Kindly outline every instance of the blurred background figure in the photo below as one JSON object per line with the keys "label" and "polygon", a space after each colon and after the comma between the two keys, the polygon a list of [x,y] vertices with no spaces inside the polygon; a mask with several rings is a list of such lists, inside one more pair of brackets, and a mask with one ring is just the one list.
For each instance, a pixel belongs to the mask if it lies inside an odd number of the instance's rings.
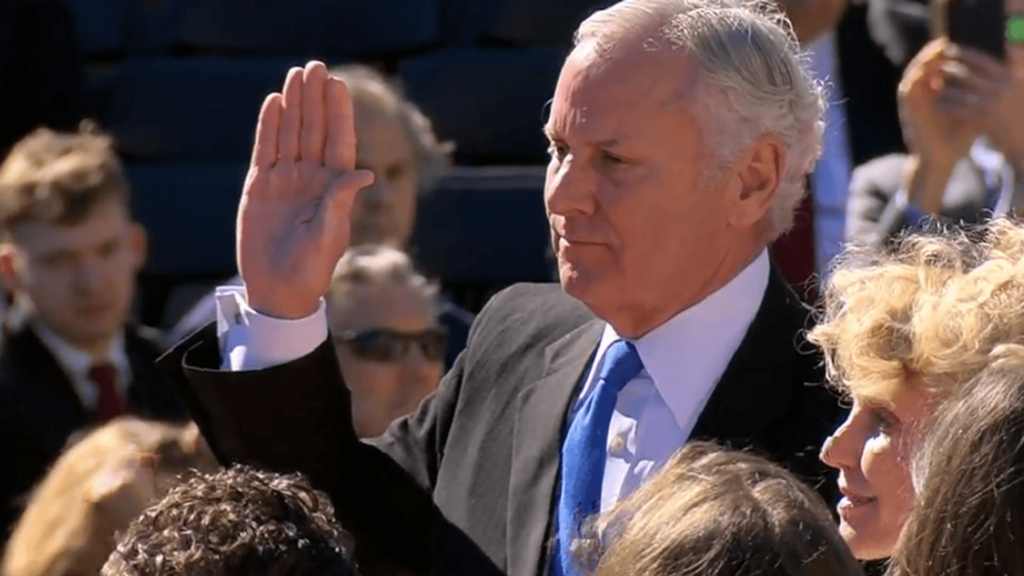
{"label": "blurred background figure", "polygon": [[[352,96],[357,134],[357,155],[359,168],[373,171],[376,177],[374,185],[357,194],[352,219],[352,247],[367,244],[389,245],[415,254],[415,247],[410,246],[419,196],[430,192],[450,165],[451,144],[439,142],[428,120],[411,101],[405,98],[394,83],[370,67],[359,65],[349,65],[332,69],[330,73],[345,80]],[[438,315],[449,333],[449,345],[445,350],[445,361],[449,367],[464,346],[473,316],[445,298],[437,297]],[[169,333],[169,340],[177,341],[216,318],[216,301],[211,293],[198,303]],[[241,284],[241,278],[236,276],[228,284]]]}
{"label": "blurred background figure", "polygon": [[198,474],[176,487],[132,523],[99,573],[107,576],[358,576],[352,552],[354,543],[335,518],[333,507],[327,495],[312,488],[306,479],[299,474],[283,475],[238,466],[216,473]]}
{"label": "blurred background figure", "polygon": [[924,446],[916,459],[913,473],[918,496],[892,560],[891,576],[980,576],[1024,573],[1024,549],[1019,545],[1024,536],[1024,372],[1024,346],[1015,344],[999,347],[991,353],[991,365],[965,386],[939,410]]}
{"label": "blurred background figure", "polygon": [[86,434],[68,448],[33,492],[30,500],[9,541],[3,560],[2,576],[77,576],[97,573],[113,549],[115,533],[123,532],[146,507],[164,495],[174,484],[178,475],[192,469],[211,471],[217,467],[216,461],[195,425],[172,425],[124,417]]}
{"label": "blurred background figure", "polygon": [[684,447],[666,464],[665,468],[629,498],[598,518],[591,529],[593,539],[580,546],[582,563],[590,563],[593,576],[674,576],[683,575],[748,576],[859,576],[864,573],[835,528],[831,514],[820,496],[783,468],[749,452],[727,451],[709,443],[693,442]]}
{"label": "blurred background figure", "polygon": [[18,515],[18,501],[43,475],[74,431],[129,413],[157,419],[183,419],[187,415],[170,385],[153,363],[164,347],[160,335],[129,320],[137,276],[146,256],[146,232],[130,215],[131,192],[110,138],[86,125],[80,131],[65,133],[41,129],[19,141],[0,168],[0,283],[14,295],[14,306],[22,312],[19,322],[6,318],[8,334],[0,350],[0,458],[7,468],[0,478],[0,540]]}
{"label": "blurred background figure", "polygon": [[[847,241],[864,244],[876,244],[888,241],[901,230],[916,227],[934,217],[956,222],[976,223],[1017,211],[1024,196],[1024,106],[1024,43],[1007,41],[1007,58],[1005,64],[980,51],[953,45],[942,39],[932,41],[919,51],[905,70],[897,94],[907,153],[882,156],[856,168],[851,184],[846,227]],[[1005,0],[1007,16],[1024,13],[1024,0]]]}
{"label": "blurred background figure", "polygon": [[440,309],[438,288],[415,270],[409,257],[398,249],[379,245],[363,245],[349,249],[336,268],[327,301],[329,326],[342,368],[344,380],[352,392],[353,420],[359,437],[377,437],[395,420],[415,411],[422,400],[435,390],[445,370],[444,363],[448,334],[439,321]]}

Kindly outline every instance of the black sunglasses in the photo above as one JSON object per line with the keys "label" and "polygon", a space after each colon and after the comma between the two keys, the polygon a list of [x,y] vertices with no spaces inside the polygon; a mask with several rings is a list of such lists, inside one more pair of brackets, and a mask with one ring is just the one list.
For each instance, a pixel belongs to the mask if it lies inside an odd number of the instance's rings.
{"label": "black sunglasses", "polygon": [[444,328],[434,328],[416,333],[406,333],[384,329],[370,329],[359,331],[346,331],[336,336],[337,340],[347,345],[355,354],[363,359],[380,362],[396,362],[405,358],[412,344],[418,345],[425,358],[431,361],[439,361],[444,359],[448,343],[448,334]]}

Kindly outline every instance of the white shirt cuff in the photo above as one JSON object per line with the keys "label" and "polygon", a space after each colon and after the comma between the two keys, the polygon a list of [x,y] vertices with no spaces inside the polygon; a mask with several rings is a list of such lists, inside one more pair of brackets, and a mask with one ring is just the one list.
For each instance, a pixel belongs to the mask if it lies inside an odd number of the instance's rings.
{"label": "white shirt cuff", "polygon": [[319,309],[310,316],[296,320],[279,319],[259,314],[248,305],[244,286],[221,286],[216,288],[215,294],[217,309],[217,331],[221,354],[222,369],[230,371],[259,370],[288,363],[310,354],[326,340],[328,336],[325,301],[321,299]]}

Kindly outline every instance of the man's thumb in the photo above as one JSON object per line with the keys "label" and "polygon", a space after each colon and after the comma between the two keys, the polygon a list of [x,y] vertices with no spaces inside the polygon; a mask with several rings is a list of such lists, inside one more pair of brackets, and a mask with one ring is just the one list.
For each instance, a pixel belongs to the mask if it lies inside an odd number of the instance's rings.
{"label": "man's thumb", "polygon": [[375,177],[373,173],[367,170],[355,170],[339,177],[333,181],[327,193],[323,199],[321,209],[318,214],[319,226],[328,230],[335,229],[340,225],[346,227],[350,225],[353,204],[356,195],[360,190],[373,184]]}

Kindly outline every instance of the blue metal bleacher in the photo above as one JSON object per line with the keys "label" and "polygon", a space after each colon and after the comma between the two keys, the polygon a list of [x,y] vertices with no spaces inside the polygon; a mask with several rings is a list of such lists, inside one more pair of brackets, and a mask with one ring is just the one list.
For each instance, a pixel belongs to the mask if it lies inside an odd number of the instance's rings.
{"label": "blue metal bleacher", "polygon": [[278,56],[313,57],[340,60],[395,53],[407,53],[437,44],[441,42],[440,7],[436,0],[175,0],[177,22],[173,43],[174,49],[246,56]]}
{"label": "blue metal bleacher", "polygon": [[456,142],[456,161],[470,165],[499,164],[528,165],[546,163],[546,145],[542,133],[545,105],[553,94],[562,60],[560,50],[543,48],[511,50],[501,49],[452,48],[401,61],[398,73],[410,98],[422,108],[442,138]]}
{"label": "blue metal bleacher", "polygon": [[94,85],[92,95],[101,124],[117,138],[122,155],[129,161],[190,162],[246,162],[249,158],[260,106],[268,93],[280,89],[289,66],[298,61],[210,58],[164,58],[124,62]]}
{"label": "blue metal bleacher", "polygon": [[613,4],[616,0],[560,0],[553,2],[549,0],[469,0],[465,7],[464,26],[468,28],[462,34],[480,42],[514,46],[544,46],[568,48],[572,45],[572,36],[581,21],[594,12]]}
{"label": "blue metal bleacher", "polygon": [[163,165],[127,165],[126,171],[133,190],[133,212],[138,221],[147,229],[149,236],[149,258],[144,270],[147,274],[160,276],[217,277],[233,274],[235,269],[235,215],[247,168],[245,164],[167,164]]}

